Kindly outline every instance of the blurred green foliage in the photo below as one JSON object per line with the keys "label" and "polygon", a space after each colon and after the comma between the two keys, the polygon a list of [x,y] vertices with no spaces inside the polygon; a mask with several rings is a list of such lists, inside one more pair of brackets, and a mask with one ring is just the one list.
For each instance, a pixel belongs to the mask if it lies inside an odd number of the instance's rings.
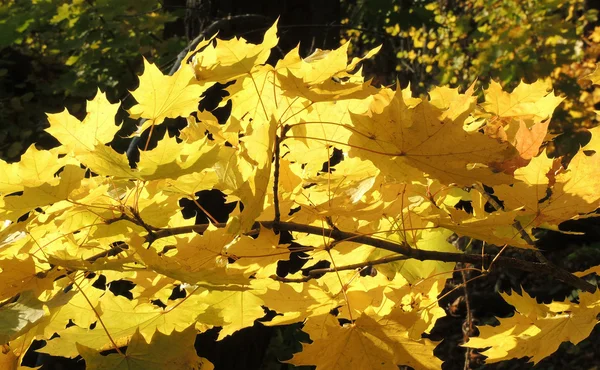
{"label": "blurred green foliage", "polygon": [[351,39],[356,49],[370,49],[375,44],[382,43],[391,48],[397,57],[394,70],[409,78],[414,87],[424,91],[430,86],[450,84],[465,87],[477,79],[487,82],[491,78],[509,87],[515,86],[523,79],[528,83],[540,78],[550,77],[556,67],[584,59],[584,32],[589,25],[597,20],[597,11],[586,9],[584,0],[504,0],[500,1],[478,0],[420,0],[374,1],[360,0],[346,2],[346,23],[354,27],[373,29],[377,27],[380,36],[351,29],[346,34],[347,39]]}
{"label": "blurred green foliage", "polygon": [[186,43],[184,39],[175,37],[164,39],[164,25],[181,17],[179,13],[165,11],[158,2],[151,0],[124,1],[117,0],[10,0],[0,4],[0,119],[3,123],[0,127],[0,159],[16,160],[34,140],[50,146],[49,138],[44,135],[45,112],[57,112],[68,106],[72,113],[79,116],[83,115],[84,99],[93,97],[98,87],[107,92],[111,100],[126,99],[129,90],[135,87],[141,64],[140,54],[161,65],[171,62]]}
{"label": "blurred green foliage", "polygon": [[550,128],[553,132],[563,132],[562,136],[550,144],[550,152],[562,155],[576,151],[586,140],[585,129],[598,124],[596,111],[600,102],[600,89],[590,86],[580,86],[578,79],[594,70],[600,55],[600,30],[597,26],[597,10],[587,8],[587,2],[583,0],[382,0],[344,1],[346,31],[344,40],[351,42],[351,52],[359,54],[379,44],[383,44],[386,55],[380,58],[371,69],[377,72],[374,80],[383,84],[393,84],[397,78],[404,87],[410,82],[413,92],[424,94],[434,86],[447,85],[464,89],[476,81],[481,92],[492,79],[501,83],[505,89],[515,88],[522,80],[531,83],[539,79],[550,79],[557,94],[564,96],[565,100],[552,117]]}

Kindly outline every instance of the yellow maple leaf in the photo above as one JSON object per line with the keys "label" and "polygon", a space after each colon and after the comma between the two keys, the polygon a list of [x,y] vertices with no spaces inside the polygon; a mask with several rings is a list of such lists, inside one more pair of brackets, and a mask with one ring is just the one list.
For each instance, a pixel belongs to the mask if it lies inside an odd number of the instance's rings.
{"label": "yellow maple leaf", "polygon": [[231,40],[223,40],[217,39],[216,46],[209,45],[201,51],[195,54],[192,60],[192,65],[195,71],[198,80],[204,83],[217,81],[223,83],[233,80],[248,74],[257,66],[266,62],[270,54],[270,49],[277,45],[278,41],[277,32],[277,20],[266,32],[262,43],[258,44],[254,44],[248,43],[245,39],[236,37]]}
{"label": "yellow maple leaf", "polygon": [[212,225],[201,235],[196,235],[190,238],[177,238],[175,245],[176,253],[160,253],[153,248],[146,249],[143,245],[135,248],[141,260],[146,266],[163,275],[191,284],[223,285],[232,284],[246,284],[247,280],[240,271],[227,269],[228,257],[225,247],[234,241],[235,236],[227,233],[225,229],[218,229]]}
{"label": "yellow maple leaf", "polygon": [[213,166],[217,159],[219,149],[216,145],[212,145],[206,138],[188,144],[178,143],[175,137],[171,137],[160,140],[156,148],[148,151],[140,151],[140,160],[137,166],[137,171],[132,171],[135,177],[146,180],[176,178],[191,173],[196,173]]}
{"label": "yellow maple leaf", "polygon": [[[553,167],[554,161],[546,156],[545,152],[533,158],[527,166],[515,170],[515,177],[522,181],[510,187],[503,185],[495,187],[495,192],[505,203],[506,209],[517,209],[522,207],[521,214],[524,219],[529,219],[527,223],[532,227],[543,225],[549,227],[556,227],[560,222],[577,217],[582,214],[592,212],[600,206],[600,197],[595,189],[594,180],[599,175],[600,157],[596,154],[600,149],[600,128],[591,128],[592,139],[584,148],[573,157],[566,170],[554,175]],[[546,192],[550,190],[550,197]]]}
{"label": "yellow maple leaf", "polygon": [[530,361],[536,363],[555,352],[563,341],[567,341],[576,344],[588,337],[592,330],[598,322],[597,316],[600,312],[600,290],[595,293],[580,293],[580,303],[576,304],[566,301],[540,306],[535,299],[524,293],[521,298],[515,293],[511,296],[502,293],[503,298],[515,307],[517,311],[513,317],[500,319],[500,325],[493,327],[484,326],[479,328],[480,332],[479,337],[471,338],[464,346],[472,348],[490,348],[482,352],[487,357],[487,362],[491,363],[514,358],[530,357]]}
{"label": "yellow maple leaf", "polygon": [[[265,316],[265,310],[261,307],[265,304],[261,297],[267,292],[267,287],[275,285],[270,279],[252,280],[245,290],[214,290],[207,293],[203,301],[208,306],[204,314],[199,314],[196,320],[205,324],[221,325],[223,329],[219,332],[218,341],[242,329],[254,325],[255,320],[259,319]],[[216,316],[218,320],[214,321]]]}
{"label": "yellow maple leaf", "polygon": [[153,125],[161,124],[167,118],[185,117],[197,110],[200,97],[212,84],[206,84],[200,85],[196,83],[193,70],[188,64],[182,65],[180,69],[171,76],[165,75],[153,64],[144,59],[144,72],[140,77],[140,86],[131,93],[138,103],[129,110],[130,116],[134,118],[143,118],[148,119],[138,129],[138,134]]}
{"label": "yellow maple leaf", "polygon": [[[444,183],[454,183],[469,185],[481,181],[489,185],[512,182],[511,178],[494,170],[492,165],[514,155],[515,149],[508,143],[503,143],[478,132],[466,132],[463,127],[463,120],[468,112],[467,110],[454,121],[448,119],[441,121],[439,117],[444,113],[427,101],[422,101],[413,108],[407,106],[399,90],[390,98],[384,95],[374,103],[365,115],[352,114],[353,123],[352,132],[348,142],[351,147],[349,153],[371,161],[383,172],[401,182],[409,182],[414,179],[422,177],[424,172]],[[452,141],[447,140],[452,136]]]}
{"label": "yellow maple leaf", "polygon": [[[125,353],[102,355],[98,351],[83,345],[78,345],[77,349],[86,362],[86,369],[93,370],[107,369],[122,370],[162,370],[166,369],[181,370],[187,369],[210,370],[214,368],[208,360],[198,357],[194,345],[196,334],[195,326],[191,326],[180,332],[174,331],[169,336],[157,331],[148,343],[139,331],[135,332],[128,343]],[[172,343],[178,343],[174,349]]]}
{"label": "yellow maple leaf", "polygon": [[6,343],[13,339],[17,338],[22,333],[30,328],[46,314],[41,301],[39,301],[32,291],[26,291],[21,293],[17,301],[0,307],[0,314],[3,318],[0,328],[0,341]]}
{"label": "yellow maple leaf", "polygon": [[[78,355],[78,344],[100,351],[114,349],[113,342],[120,346],[125,346],[133,335],[138,331],[148,340],[158,330],[165,334],[169,334],[175,330],[184,330],[192,324],[207,329],[201,324],[196,322],[196,317],[208,307],[203,301],[207,292],[194,292],[180,302],[169,302],[165,310],[150,303],[144,303],[111,294],[101,296],[95,311],[100,314],[105,327],[99,324],[92,329],[75,325],[58,331],[60,337],[49,341],[41,352],[64,357],[74,357]],[[212,321],[218,323],[219,316],[215,315]],[[87,303],[84,308],[91,312],[91,307]],[[107,335],[107,331],[111,335],[112,341]]]}
{"label": "yellow maple leaf", "polygon": [[529,118],[534,120],[534,122],[539,122],[550,117],[554,110],[564,99],[549,92],[552,84],[548,81],[539,80],[532,84],[522,82],[510,93],[503,91],[500,84],[492,80],[488,89],[484,91],[486,101],[481,105],[485,110],[499,117],[514,117]]}
{"label": "yellow maple leaf", "polygon": [[43,270],[45,266],[37,267],[37,260],[30,255],[18,255],[11,258],[7,258],[0,260],[0,302],[10,298],[22,291],[30,290],[34,291],[37,295],[41,294],[44,290],[52,290],[52,281],[59,275],[55,271],[50,274],[37,274]]}
{"label": "yellow maple leaf", "polygon": [[317,316],[328,313],[333,309],[341,305],[343,300],[338,291],[332,292],[325,286],[321,286],[313,281],[292,285],[279,283],[268,285],[268,291],[261,298],[269,308],[282,314],[277,316],[270,321],[262,324],[267,325],[278,325],[289,324],[302,321],[306,318],[312,316]]}
{"label": "yellow maple leaf", "polygon": [[[276,121],[273,117],[270,121],[262,123],[258,121],[252,124],[251,128],[243,139],[242,151],[236,167],[236,163],[231,161],[226,165],[227,171],[223,172],[218,176],[224,179],[225,188],[241,199],[244,208],[240,215],[234,218],[228,226],[229,232],[234,234],[247,231],[253,224],[265,207],[265,201],[271,180],[272,162],[276,132],[278,126]],[[246,173],[240,173],[239,169],[245,167],[247,169]]]}
{"label": "yellow maple leaf", "polygon": [[590,142],[577,153],[569,163],[566,171],[559,173],[556,177],[556,182],[552,188],[552,196],[542,204],[543,213],[558,220],[565,220],[581,214],[592,212],[600,206],[600,195],[595,188],[596,180],[600,174],[600,157],[598,154],[600,151],[600,127],[595,127],[589,130],[592,136]]}
{"label": "yellow maple leaf", "polygon": [[36,187],[46,183],[53,185],[59,182],[59,178],[55,176],[56,172],[65,165],[69,163],[75,163],[71,157],[65,156],[60,156],[60,149],[56,148],[51,150],[37,150],[32,144],[21,157],[20,162],[10,163],[0,160],[0,194],[4,195],[19,191],[23,191],[25,187]]}
{"label": "yellow maple leaf", "polygon": [[120,126],[115,125],[115,116],[119,108],[120,104],[111,104],[104,93],[99,90],[96,95],[92,100],[87,101],[86,109],[87,113],[83,121],[80,121],[76,118],[68,113],[66,109],[63,112],[55,114],[48,114],[48,121],[51,125],[45,130],[56,138],[63,146],[63,150],[70,151],[74,154],[79,154],[92,151],[98,143],[105,144],[112,141]]}
{"label": "yellow maple leaf", "polygon": [[279,236],[272,231],[261,226],[257,239],[245,236],[241,236],[233,243],[229,244],[226,248],[226,253],[236,261],[228,266],[229,269],[240,269],[247,276],[254,274],[258,278],[266,278],[276,273],[277,261],[282,260],[289,259],[289,253],[288,244],[284,245],[279,245]]}
{"label": "yellow maple leaf", "polygon": [[67,165],[57,178],[60,178],[60,182],[56,184],[52,185],[45,183],[39,186],[30,188],[28,187],[24,188],[23,195],[6,197],[0,198],[0,219],[16,221],[22,215],[38,207],[46,206],[60,201],[68,199],[71,192],[80,187],[81,182],[86,171],[77,166],[71,165]]}
{"label": "yellow maple leaf", "polygon": [[474,217],[466,212],[459,210],[449,209],[448,214],[436,219],[435,222],[440,226],[453,231],[462,236],[469,236],[476,239],[486,240],[488,242],[495,245],[501,246],[505,244],[527,248],[533,248],[521,236],[519,231],[512,226],[515,219],[522,213],[518,210],[499,211],[486,214],[483,218]]}
{"label": "yellow maple leaf", "polygon": [[432,355],[435,344],[426,339],[415,340],[409,339],[405,327],[402,323],[386,319],[379,322],[368,316],[363,314],[355,323],[342,325],[329,324],[325,326],[326,336],[322,333],[323,329],[318,327],[319,332],[309,332],[311,338],[316,337],[310,345],[303,344],[303,351],[296,354],[287,362],[297,365],[316,365],[318,370],[351,369],[361,370],[366,369],[388,370],[397,369],[399,365],[408,365],[417,370],[426,369],[440,369],[441,361]]}
{"label": "yellow maple leaf", "polygon": [[[433,261],[420,261],[410,259],[406,260],[387,263],[377,269],[387,276],[393,278],[396,273],[400,273],[411,284],[434,274],[447,272],[453,270],[455,264],[451,262]],[[414,240],[409,237],[410,243],[415,249],[442,251],[452,253],[456,251],[455,247],[447,241],[448,237],[452,234],[452,231],[441,228],[435,229],[427,229],[414,233],[409,230],[406,234],[414,236]],[[368,257],[371,259],[383,258],[394,254],[389,252],[380,250],[376,250]],[[392,236],[389,240],[396,240],[400,238]],[[410,224],[411,227],[418,228],[416,224]],[[432,227],[430,223],[429,226],[423,228]],[[428,223],[423,224],[428,226]]]}

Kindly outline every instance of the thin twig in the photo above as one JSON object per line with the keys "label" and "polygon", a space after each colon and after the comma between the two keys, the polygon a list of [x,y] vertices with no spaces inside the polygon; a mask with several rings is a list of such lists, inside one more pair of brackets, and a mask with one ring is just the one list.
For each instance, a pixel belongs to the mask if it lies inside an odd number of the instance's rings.
{"label": "thin twig", "polygon": [[[466,315],[465,322],[467,325],[466,329],[463,326],[463,343],[466,343],[473,332],[473,320],[470,305],[468,287],[466,274],[464,270],[460,271],[463,283],[463,293],[465,302],[466,310]],[[469,360],[471,349],[467,348],[465,353],[465,357],[464,370],[468,370],[470,368],[469,364]]]}
{"label": "thin twig", "polygon": [[[273,188],[274,204],[273,202],[274,208],[274,224],[277,225],[280,221],[280,211],[278,195],[279,176],[280,168],[280,136],[276,135],[275,139],[274,158],[274,179]],[[283,128],[282,130],[283,134]]]}
{"label": "thin twig", "polygon": [[[556,265],[545,257],[537,247],[533,252],[538,261],[550,267],[554,272],[554,276],[560,280],[566,282],[575,276]],[[531,237],[523,227],[520,221],[514,219],[513,226],[519,233],[519,234],[525,242],[535,248],[535,243]],[[474,183],[473,188],[480,192],[490,204],[494,208],[498,211],[505,209],[500,204],[488,194],[482,186]],[[576,286],[580,289],[582,287]],[[591,290],[592,293],[595,290]]]}

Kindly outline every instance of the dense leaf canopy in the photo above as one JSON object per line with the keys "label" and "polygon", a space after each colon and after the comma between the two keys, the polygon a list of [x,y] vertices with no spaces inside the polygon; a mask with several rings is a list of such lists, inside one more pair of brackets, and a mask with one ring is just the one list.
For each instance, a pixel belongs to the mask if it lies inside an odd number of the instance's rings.
{"label": "dense leaf canopy", "polygon": [[[212,365],[193,352],[193,334],[219,325],[221,340],[265,317],[266,309],[276,312],[261,322],[263,326],[302,322],[311,340],[289,363],[316,365],[318,369],[397,369],[398,364],[420,369],[440,369],[441,361],[432,353],[437,344],[426,336],[445,312],[436,302],[456,262],[472,262],[484,275],[492,269],[511,268],[540,273],[580,289],[579,300],[539,304],[526,294],[502,295],[518,312],[495,327],[485,327],[464,346],[484,349],[489,362],[528,356],[535,362],[554,352],[562,341],[577,343],[589,335],[600,312],[600,295],[590,283],[543,260],[532,261],[525,252],[535,249],[533,228],[555,228],[563,221],[594,215],[600,200],[594,181],[599,175],[600,129],[590,129],[591,141],[568,162],[546,155],[548,121],[562,100],[547,82],[521,83],[510,93],[494,82],[483,91],[484,101],[478,102],[473,85],[464,92],[441,86],[430,91],[429,98],[412,96],[410,89],[376,87],[363,79],[359,57],[348,61],[346,45],[336,50],[318,50],[305,59],[294,49],[274,65],[265,63],[278,40],[276,24],[267,31],[261,44],[251,44],[242,38],[206,40],[190,53],[173,76],[164,75],[147,61],[129,115],[144,122],[140,129],[152,131],[169,119],[183,117],[188,123],[176,138],[166,134],[151,148],[149,140],[135,165],[109,145],[120,127],[114,116],[119,104],[110,102],[101,90],[88,103],[83,121],[65,111],[48,115],[48,132],[62,144],[50,151],[30,147],[18,163],[0,162],[0,219],[6,220],[0,232],[0,309],[3,319],[0,332],[5,344],[0,361],[17,370],[20,359],[35,338],[48,340],[40,352],[67,357],[83,356],[89,369],[208,368]],[[226,222],[199,225],[183,217],[179,201],[211,188],[221,191],[236,207]],[[463,253],[448,240],[454,234],[517,250],[521,257]],[[196,111],[205,91],[219,83],[228,91],[220,106],[231,105],[231,113],[222,125],[210,111]],[[104,276],[107,284],[124,279],[135,284],[129,298],[98,288],[97,275]],[[303,271],[283,274],[277,266],[300,251],[307,255]],[[186,295],[172,299],[173,291],[182,287]],[[455,206],[460,202],[471,204],[472,212]],[[341,160],[332,163],[333,152],[341,153]],[[283,235],[291,236],[292,243],[282,241]]]}

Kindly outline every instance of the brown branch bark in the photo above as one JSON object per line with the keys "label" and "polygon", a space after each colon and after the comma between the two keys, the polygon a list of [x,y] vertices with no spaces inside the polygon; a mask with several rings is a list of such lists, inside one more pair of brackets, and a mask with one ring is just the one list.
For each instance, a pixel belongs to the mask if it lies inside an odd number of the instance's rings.
{"label": "brown branch bark", "polygon": [[[487,254],[482,255],[422,250],[412,248],[406,243],[401,244],[365,235],[333,229],[325,229],[320,227],[289,222],[280,222],[276,224],[272,221],[262,221],[254,224],[256,229],[261,225],[267,228],[272,228],[276,226],[278,230],[300,232],[318,235],[325,235],[337,241],[345,241],[368,245],[400,254],[409,258],[422,261],[431,260],[447,262],[461,262],[465,263],[489,265],[495,258],[494,267],[501,267],[515,269],[549,276],[587,292],[595,292],[596,286],[564,270],[558,269],[553,265],[515,258],[498,256]],[[204,232],[209,225],[192,225],[194,226],[166,229],[160,229],[154,232],[154,237],[159,238],[173,235],[189,233],[193,231]],[[224,227],[226,224],[217,224],[216,227]]]}

